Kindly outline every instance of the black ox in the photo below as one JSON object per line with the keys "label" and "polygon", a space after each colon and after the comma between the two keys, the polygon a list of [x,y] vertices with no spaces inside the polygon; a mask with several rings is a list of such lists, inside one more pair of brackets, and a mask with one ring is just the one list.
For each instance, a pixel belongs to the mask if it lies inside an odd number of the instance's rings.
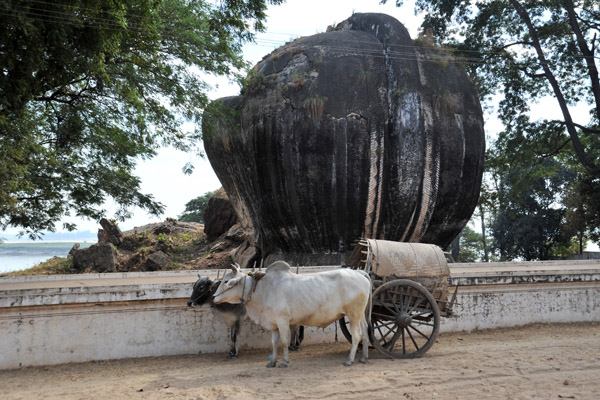
{"label": "black ox", "polygon": [[[238,347],[237,338],[241,330],[242,322],[247,319],[246,309],[244,305],[239,303],[235,304],[226,303],[216,304],[213,303],[213,296],[221,281],[213,281],[207,277],[199,275],[199,279],[195,283],[189,300],[186,304],[190,307],[200,306],[206,304],[210,306],[216,319],[228,326],[230,331],[230,338],[231,346],[227,357],[231,359],[238,357]],[[289,350],[299,350],[302,341],[304,336],[304,326],[291,326],[291,339]]]}

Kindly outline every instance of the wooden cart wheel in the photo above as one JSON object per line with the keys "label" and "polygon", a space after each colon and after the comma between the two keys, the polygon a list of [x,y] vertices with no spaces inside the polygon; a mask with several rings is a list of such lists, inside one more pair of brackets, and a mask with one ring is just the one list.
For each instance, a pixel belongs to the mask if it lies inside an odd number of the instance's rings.
{"label": "wooden cart wheel", "polygon": [[377,288],[373,294],[370,330],[370,339],[375,348],[394,358],[414,358],[422,356],[434,343],[439,333],[440,315],[438,304],[428,290],[417,282],[409,280],[399,279],[384,284]]}
{"label": "wooden cart wheel", "polygon": [[344,336],[347,340],[348,342],[352,343],[352,336],[349,330],[348,326],[349,322],[346,318],[345,316],[339,319],[339,321],[340,330],[341,330]]}

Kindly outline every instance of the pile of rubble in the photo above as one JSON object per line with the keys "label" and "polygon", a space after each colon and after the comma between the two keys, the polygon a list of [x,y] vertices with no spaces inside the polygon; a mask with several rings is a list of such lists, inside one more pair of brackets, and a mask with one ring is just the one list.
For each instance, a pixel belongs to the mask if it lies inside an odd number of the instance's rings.
{"label": "pile of rubble", "polygon": [[77,273],[150,271],[192,269],[210,269],[226,267],[233,262],[237,262],[246,268],[259,257],[257,248],[249,243],[247,230],[240,225],[236,213],[224,191],[219,191],[209,201],[205,214],[205,224],[178,221],[169,217],[165,222],[154,223],[122,232],[116,223],[104,218],[100,222],[101,227],[98,231],[98,243],[82,250],[77,243],[69,252],[73,265],[73,271]]}

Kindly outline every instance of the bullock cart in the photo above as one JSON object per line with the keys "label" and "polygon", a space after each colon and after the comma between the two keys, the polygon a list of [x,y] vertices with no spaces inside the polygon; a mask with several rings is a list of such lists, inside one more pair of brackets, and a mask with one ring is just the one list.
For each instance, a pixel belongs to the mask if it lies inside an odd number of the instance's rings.
{"label": "bullock cart", "polygon": [[[382,353],[393,358],[414,358],[422,356],[434,344],[439,332],[440,317],[452,317],[452,307],[456,299],[456,289],[450,301],[448,286],[449,268],[444,254],[439,247],[429,244],[407,243],[369,239],[359,241],[350,258],[349,268],[362,269],[370,275],[372,282],[372,298],[370,312],[369,339],[372,345]],[[339,322],[342,333],[351,342],[352,338],[347,325],[347,321],[344,316]]]}

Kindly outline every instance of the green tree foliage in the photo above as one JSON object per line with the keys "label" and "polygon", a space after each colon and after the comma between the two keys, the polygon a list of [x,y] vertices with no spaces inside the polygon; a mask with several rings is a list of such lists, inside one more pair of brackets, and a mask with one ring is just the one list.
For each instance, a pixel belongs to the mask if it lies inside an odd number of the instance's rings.
{"label": "green tree foliage", "polygon": [[567,209],[566,234],[569,237],[575,237],[578,245],[578,252],[581,253],[585,244],[588,239],[596,243],[600,243],[600,178],[596,178],[585,174],[578,174],[577,178],[572,182],[563,199],[565,205]]}
{"label": "green tree foliage", "polygon": [[577,253],[580,254],[583,252],[584,246],[589,238],[589,222],[591,219],[589,215],[585,197],[582,194],[582,181],[577,180],[568,187],[563,197],[563,202],[566,208],[565,223],[563,234],[565,238],[575,238],[577,243]]}
{"label": "green tree foliage", "polygon": [[[484,260],[484,248],[482,234],[475,231],[468,226],[466,226],[461,232],[459,236],[459,252],[458,259],[453,260],[456,262],[465,263],[476,262],[480,262]],[[450,252],[455,252],[451,245],[449,249]]]}
{"label": "green tree foliage", "polygon": [[525,173],[518,164],[501,173],[498,179],[499,195],[498,208],[493,220],[491,228],[493,232],[493,246],[497,251],[501,261],[519,258],[527,260],[548,260],[553,254],[553,249],[562,246],[568,247],[570,243],[570,238],[566,238],[563,232],[566,209],[557,202],[560,193],[564,192],[569,182],[575,178],[571,169],[551,160],[547,160],[538,166],[537,170]]}
{"label": "green tree foliage", "polygon": [[476,232],[467,226],[462,232],[461,243],[461,249],[460,262],[474,262],[483,261],[484,253],[484,249],[482,236],[480,233]]}
{"label": "green tree foliage", "polygon": [[240,50],[243,43],[253,39],[253,31],[262,29],[267,2],[280,4],[281,0],[225,0],[214,2],[206,0],[128,0],[104,2],[93,0],[8,0],[0,2],[0,220],[0,229],[10,226],[23,228],[25,233],[35,237],[42,229],[54,230],[55,223],[68,214],[97,219],[106,213],[99,207],[110,197],[119,207],[116,217],[121,220],[128,217],[131,207],[138,206],[154,214],[160,214],[164,207],[150,195],[141,193],[139,178],[132,174],[138,160],[152,157],[161,146],[171,146],[184,151],[196,151],[201,136],[198,131],[183,133],[182,123],[187,120],[198,126],[202,111],[207,103],[207,74],[232,74],[245,66]]}
{"label": "green tree foliage", "polygon": [[[503,97],[499,105],[499,116],[506,128],[504,136],[518,135],[525,128],[539,133],[526,139],[544,144],[547,154],[559,151],[570,143],[580,164],[593,176],[600,177],[600,86],[595,51],[600,42],[600,2],[593,0],[507,0],[475,1],[453,0],[417,0],[417,8],[427,12],[422,29],[430,31],[452,48],[474,78],[483,98],[501,92]],[[560,113],[540,121],[531,121],[527,114],[531,103],[547,95],[553,96],[560,108]],[[577,104],[587,104],[591,117],[591,121],[575,121],[569,107]],[[552,136],[546,133],[547,126],[553,131]]]}
{"label": "green tree foliage", "polygon": [[[600,213],[600,203],[595,198],[600,191],[600,82],[598,74],[596,49],[600,43],[600,2],[588,0],[417,0],[416,9],[426,13],[422,29],[455,54],[458,63],[463,64],[477,86],[482,99],[487,106],[500,99],[496,108],[504,129],[493,143],[488,143],[489,153],[486,158],[485,186],[479,209],[488,216],[486,223],[492,227],[497,251],[505,259],[516,257],[531,259],[549,257],[559,248],[570,248],[568,237],[577,239],[582,248],[587,237],[598,241],[597,217]],[[532,120],[529,106],[544,97],[554,98],[560,112],[545,115],[542,119]],[[567,172],[557,170],[556,165],[564,165],[573,180],[561,186],[547,184]],[[590,117],[577,121],[572,112],[575,107],[587,107]],[[517,241],[528,241],[539,248],[524,249]]]}
{"label": "green tree foliage", "polygon": [[203,195],[193,199],[186,203],[184,212],[179,216],[179,220],[183,222],[195,222],[204,223],[204,213],[208,204],[209,198],[216,192],[208,192]]}

